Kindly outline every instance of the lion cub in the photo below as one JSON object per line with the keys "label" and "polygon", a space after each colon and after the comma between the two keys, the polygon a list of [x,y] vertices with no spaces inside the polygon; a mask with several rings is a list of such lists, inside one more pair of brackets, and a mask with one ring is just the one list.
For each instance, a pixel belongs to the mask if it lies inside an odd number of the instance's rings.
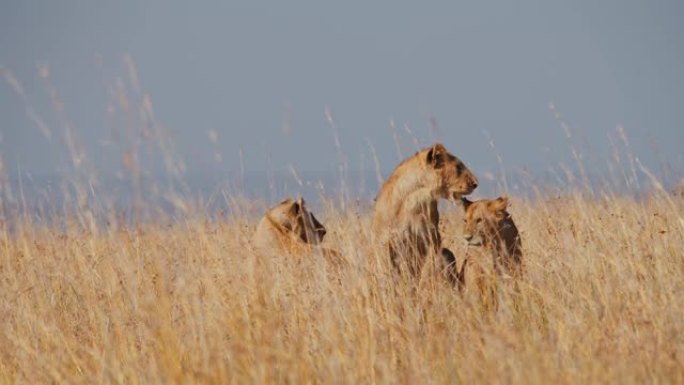
{"label": "lion cub", "polygon": [[499,276],[506,275],[517,277],[522,273],[522,258],[521,239],[517,228],[510,214],[506,211],[508,204],[508,199],[505,195],[496,199],[490,200],[486,199],[473,202],[464,197],[460,198],[465,209],[464,222],[464,236],[469,245],[483,247],[491,253],[494,270]]}

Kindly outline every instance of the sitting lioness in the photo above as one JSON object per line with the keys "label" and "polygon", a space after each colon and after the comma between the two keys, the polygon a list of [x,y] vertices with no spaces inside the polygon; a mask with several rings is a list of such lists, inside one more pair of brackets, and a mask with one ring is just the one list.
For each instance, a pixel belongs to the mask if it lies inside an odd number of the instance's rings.
{"label": "sitting lioness", "polygon": [[257,226],[254,240],[257,247],[261,249],[273,249],[294,254],[302,254],[311,250],[311,245],[319,245],[326,233],[325,227],[306,209],[304,199],[297,200],[287,199],[268,210]]}
{"label": "sitting lioness", "polygon": [[376,199],[373,222],[373,234],[376,240],[388,250],[393,266],[401,271],[406,271],[415,277],[419,277],[428,255],[441,255],[448,268],[447,273],[452,283],[456,283],[455,259],[452,252],[441,247],[441,238],[438,227],[439,222],[438,199],[442,198],[457,201],[464,195],[471,193],[478,185],[477,179],[467,167],[455,156],[449,153],[442,144],[436,144],[431,147],[423,149],[401,163],[382,186]]}
{"label": "sitting lioness", "polygon": [[465,210],[464,221],[464,236],[469,245],[481,246],[491,253],[494,270],[499,276],[506,275],[516,277],[520,275],[522,270],[522,258],[521,239],[517,228],[510,215],[507,211],[508,201],[506,195],[492,200],[485,199],[472,202],[465,197],[461,198],[462,203]]}

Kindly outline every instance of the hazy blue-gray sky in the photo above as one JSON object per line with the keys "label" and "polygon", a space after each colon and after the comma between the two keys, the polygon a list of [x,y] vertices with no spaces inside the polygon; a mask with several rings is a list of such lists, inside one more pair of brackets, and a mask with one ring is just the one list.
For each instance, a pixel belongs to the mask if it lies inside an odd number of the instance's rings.
{"label": "hazy blue-gray sky", "polygon": [[[9,168],[49,174],[60,166],[58,133],[48,142],[24,110],[28,104],[56,132],[62,132],[37,68],[47,63],[51,80],[89,155],[103,171],[121,168],[117,148],[111,149],[113,119],[107,116],[109,98],[104,89],[118,77],[126,78],[125,54],[133,58],[141,87],[151,98],[157,121],[169,128],[178,154],[186,161],[190,173],[225,175],[239,167],[238,148],[243,147],[246,171],[284,170],[291,164],[300,171],[336,171],[339,159],[324,111],[328,105],[340,132],[341,149],[354,170],[363,157],[367,168],[371,168],[369,142],[374,146],[385,173],[398,161],[389,121],[394,120],[406,154],[414,145],[403,128],[406,124],[423,145],[437,137],[479,173],[496,170],[496,158],[483,132],[488,132],[509,169],[526,168],[537,172],[570,158],[567,138],[548,106],[552,102],[575,134],[571,140],[586,152],[609,158],[609,140],[618,125],[624,125],[635,152],[655,168],[661,156],[676,165],[682,162],[681,148],[684,142],[684,1],[611,0],[603,1],[519,1],[438,2],[216,1],[197,2],[179,1],[3,1],[0,7],[0,64],[21,82],[27,97],[22,101],[7,82],[0,82],[0,125],[3,157]],[[438,122],[438,132],[429,130],[431,116]],[[219,135],[212,146],[208,133],[213,130]]]}

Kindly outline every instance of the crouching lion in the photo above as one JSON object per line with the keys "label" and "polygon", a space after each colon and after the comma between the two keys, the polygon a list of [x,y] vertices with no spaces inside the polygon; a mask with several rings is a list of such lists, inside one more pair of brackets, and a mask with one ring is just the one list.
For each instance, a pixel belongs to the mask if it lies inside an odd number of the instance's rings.
{"label": "crouching lion", "polygon": [[388,250],[392,265],[401,272],[405,271],[414,277],[420,277],[424,265],[429,255],[441,255],[443,263],[447,266],[446,272],[452,283],[456,283],[458,279],[454,254],[447,249],[443,249],[439,229],[438,199],[442,198],[456,202],[464,195],[470,194],[478,185],[478,180],[468,168],[455,156],[448,152],[444,146],[439,143],[424,149],[399,164],[381,188],[375,203],[373,223],[373,235],[378,243]]}
{"label": "crouching lion", "polygon": [[326,228],[312,213],[308,211],[302,198],[295,200],[289,198],[269,209],[259,223],[254,236],[255,246],[260,250],[275,251],[295,255],[303,255],[318,250],[326,257],[340,257],[338,252],[319,246],[326,234]]}

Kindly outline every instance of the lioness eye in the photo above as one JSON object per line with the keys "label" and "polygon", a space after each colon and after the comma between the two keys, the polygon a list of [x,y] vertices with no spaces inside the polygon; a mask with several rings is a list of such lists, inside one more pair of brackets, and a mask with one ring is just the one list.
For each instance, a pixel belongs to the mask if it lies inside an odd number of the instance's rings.
{"label": "lioness eye", "polygon": [[464,167],[462,163],[459,163],[456,167],[457,176],[458,175],[460,175],[463,171],[463,167]]}
{"label": "lioness eye", "polygon": [[477,218],[476,220],[476,224],[477,222],[478,224],[482,222],[482,218]]}

